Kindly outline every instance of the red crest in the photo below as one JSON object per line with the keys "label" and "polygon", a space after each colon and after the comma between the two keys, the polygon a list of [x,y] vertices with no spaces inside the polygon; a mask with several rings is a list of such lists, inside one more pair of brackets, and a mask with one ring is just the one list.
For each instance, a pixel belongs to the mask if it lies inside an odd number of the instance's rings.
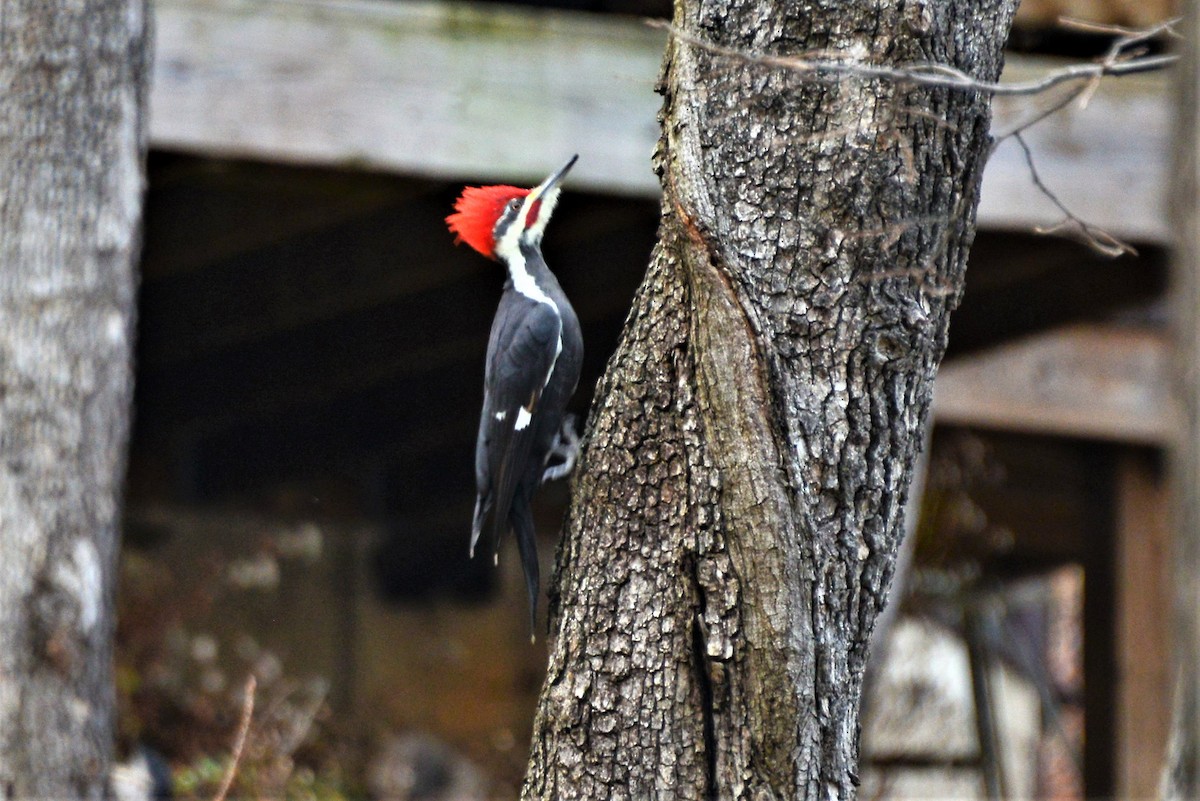
{"label": "red crest", "polygon": [[505,185],[481,187],[465,187],[462,194],[455,203],[455,212],[445,218],[450,231],[456,235],[456,242],[464,242],[486,257],[495,259],[494,227],[509,200],[527,196],[531,190]]}

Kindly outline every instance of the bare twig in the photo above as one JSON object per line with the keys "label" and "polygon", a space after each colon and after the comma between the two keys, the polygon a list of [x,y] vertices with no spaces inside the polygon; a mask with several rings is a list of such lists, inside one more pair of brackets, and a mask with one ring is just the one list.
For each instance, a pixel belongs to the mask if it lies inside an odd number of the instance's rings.
{"label": "bare twig", "polygon": [[1063,18],[1060,22],[1065,26],[1093,32],[1121,34],[1113,42],[1102,59],[1093,66],[1100,67],[1100,71],[1077,83],[1058,100],[1040,111],[1036,115],[1007,131],[996,135],[992,149],[1004,140],[1024,131],[1078,99],[1082,108],[1086,107],[1099,86],[1101,79],[1107,75],[1123,74],[1104,70],[1124,64],[1140,63],[1146,60],[1139,49],[1144,43],[1160,36],[1179,36],[1173,27],[1180,19],[1171,19],[1145,30],[1134,30],[1112,26],[1089,23]]}
{"label": "bare twig", "polygon": [[846,77],[875,78],[917,85],[977,91],[997,96],[1026,96],[1037,95],[1063,83],[1089,81],[1100,77],[1126,75],[1162,69],[1178,60],[1174,54],[1125,57],[1131,46],[1172,31],[1175,19],[1126,37],[1127,43],[1120,47],[1118,57],[1108,57],[1096,63],[1076,64],[1055,70],[1036,80],[1005,83],[982,81],[950,65],[933,63],[916,63],[892,65],[865,62],[836,52],[824,51],[793,56],[781,56],[749,53],[706,41],[673,25],[668,20],[646,20],[648,26],[664,30],[678,40],[712,53],[746,62],[786,69],[811,76],[819,80]]}
{"label": "bare twig", "polygon": [[[667,31],[675,39],[708,52],[748,63],[789,70],[819,80],[858,78],[889,80],[899,83],[974,91],[996,96],[1039,96],[1061,85],[1069,86],[1063,95],[1028,119],[994,137],[992,150],[1007,138],[1015,138],[1022,149],[1033,183],[1064,214],[1064,220],[1053,226],[1033,229],[1038,233],[1069,233],[1094,250],[1109,257],[1137,253],[1133,247],[1105,231],[1087,223],[1069,210],[1042,180],[1035,167],[1031,150],[1022,136],[1023,132],[1076,100],[1085,107],[1104,77],[1129,75],[1163,69],[1178,59],[1174,54],[1146,55],[1144,45],[1155,38],[1166,36],[1178,38],[1176,17],[1142,31],[1063,18],[1062,25],[1075,29],[1118,36],[1101,59],[1093,63],[1072,65],[1054,70],[1035,80],[1002,83],[979,80],[950,65],[935,63],[914,63],[895,65],[869,63],[835,51],[823,50],[788,56],[747,53],[704,40],[663,20],[646,20],[649,26]],[[886,232],[860,232],[867,236],[883,234],[895,237],[902,230],[889,227]]]}
{"label": "bare twig", "polygon": [[875,283],[895,279],[909,279],[917,282],[922,292],[933,298],[941,298],[953,295],[958,291],[958,287],[938,280],[935,272],[932,267],[922,267],[918,268],[898,269],[875,272],[861,278],[864,283]]}
{"label": "bare twig", "polygon": [[[1126,37],[1141,37],[1144,41],[1146,31],[1142,29],[1134,29],[1122,26],[1068,17],[1060,17],[1058,22],[1062,27],[1083,32]],[[1160,25],[1150,29],[1154,35],[1163,34],[1179,40],[1183,37],[1173,28],[1182,18],[1173,18]]]}
{"label": "bare twig", "polygon": [[897,111],[907,116],[920,118],[929,121],[936,127],[945,131],[956,132],[958,128],[941,117],[931,112],[914,107],[905,105],[897,107]]}
{"label": "bare twig", "polygon": [[233,782],[244,750],[253,714],[255,701],[256,681],[255,676],[249,675],[244,690],[244,700],[242,714],[234,744],[230,762],[224,775],[217,793],[212,801],[224,801]]}
{"label": "bare twig", "polygon": [[1052,226],[1035,228],[1035,232],[1043,234],[1059,233],[1074,234],[1077,239],[1094,250],[1109,257],[1116,257],[1122,255],[1136,255],[1137,251],[1132,246],[1109,233],[1084,221],[1068,209],[1065,205],[1042,180],[1035,166],[1032,151],[1021,133],[1015,133],[1013,137],[1021,148],[1032,180],[1038,190],[1054,204],[1065,217],[1062,221]]}
{"label": "bare twig", "polygon": [[834,229],[836,233],[844,239],[850,241],[881,238],[888,244],[893,244],[905,233],[911,229],[926,225],[938,225],[948,223],[949,219],[941,214],[921,217],[910,217],[897,222],[874,228],[865,228],[856,230]]}

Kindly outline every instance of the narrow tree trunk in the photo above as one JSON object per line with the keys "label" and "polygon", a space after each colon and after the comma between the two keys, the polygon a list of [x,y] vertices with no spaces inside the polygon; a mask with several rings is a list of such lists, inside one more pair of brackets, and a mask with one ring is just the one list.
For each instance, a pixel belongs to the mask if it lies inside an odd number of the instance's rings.
{"label": "narrow tree trunk", "polygon": [[[659,245],[596,400],[559,558],[556,635],[537,717],[525,799],[851,798],[856,784],[859,697],[870,629],[886,597],[902,526],[904,502],[952,309],[959,299],[989,135],[989,98],[982,93],[916,88],[867,79],[824,80],[772,68],[675,40],[663,66],[663,136],[655,161],[665,189]],[[996,80],[1015,0],[849,1],[678,0],[676,25],[688,35],[745,53],[796,54],[811,50],[873,62],[945,62],[984,80]]]}
{"label": "narrow tree trunk", "polygon": [[143,0],[4,0],[0,5],[0,238],[0,798],[102,798],[112,751],[113,705],[111,658],[113,573],[118,545],[117,527],[131,396],[131,349],[135,292],[134,272],[143,178],[146,8]]}

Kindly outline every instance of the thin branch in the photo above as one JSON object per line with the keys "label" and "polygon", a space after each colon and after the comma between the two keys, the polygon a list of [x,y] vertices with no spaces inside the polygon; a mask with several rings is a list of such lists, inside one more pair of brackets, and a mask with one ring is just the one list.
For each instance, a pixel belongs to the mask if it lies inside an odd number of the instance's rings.
{"label": "thin branch", "polygon": [[244,750],[254,710],[256,683],[255,676],[249,675],[244,690],[244,700],[242,714],[235,740],[231,759],[217,793],[212,801],[224,801],[233,782]]}
{"label": "thin branch", "polygon": [[1055,205],[1064,216],[1062,221],[1053,226],[1034,228],[1035,233],[1045,234],[1074,233],[1079,241],[1106,256],[1114,258],[1123,255],[1138,255],[1135,248],[1111,234],[1086,222],[1070,211],[1065,205],[1043,181],[1035,165],[1031,149],[1021,133],[1014,133],[1013,137],[1021,148],[1032,180],[1039,191]]}
{"label": "thin branch", "polygon": [[982,92],[996,96],[1024,96],[1037,95],[1063,83],[1090,81],[1101,77],[1127,75],[1164,69],[1179,58],[1173,54],[1125,57],[1130,46],[1166,33],[1173,33],[1174,19],[1127,37],[1117,57],[1110,57],[1096,63],[1071,65],[1051,72],[1037,80],[1005,83],[981,81],[958,69],[945,64],[915,63],[893,66],[869,63],[825,51],[818,55],[780,56],[748,53],[704,40],[673,25],[669,21],[652,19],[645,22],[651,27],[667,31],[673,38],[704,50],[745,62],[780,68],[811,75],[818,79],[836,79],[844,76],[882,79],[923,86],[943,87]]}
{"label": "thin branch", "polygon": [[[1119,34],[1096,66],[1104,68],[1115,68],[1123,64],[1137,63],[1142,55],[1138,50],[1144,43],[1160,36],[1179,36],[1173,27],[1180,19],[1171,19],[1145,30],[1134,30],[1113,26],[1103,25],[1062,18],[1059,22],[1066,27],[1098,33]],[[1077,83],[1057,101],[1049,105],[1033,117],[1005,132],[997,135],[993,143],[993,149],[1002,141],[1024,131],[1078,99],[1082,108],[1086,108],[1104,76],[1117,73],[1102,70],[1085,81]]]}
{"label": "thin branch", "polygon": [[844,240],[855,241],[876,238],[882,238],[887,245],[893,244],[905,233],[914,228],[930,224],[937,225],[949,223],[949,218],[941,215],[932,215],[921,217],[910,217],[900,221],[875,228],[851,230],[837,228],[833,229]]}
{"label": "thin branch", "polygon": [[[1122,26],[1069,17],[1060,17],[1058,23],[1065,28],[1082,32],[1125,37],[1140,37],[1144,40],[1149,37],[1142,36],[1146,31],[1142,29],[1134,29]],[[1156,35],[1160,33],[1176,39],[1183,39],[1182,35],[1173,28],[1183,19],[1178,17],[1169,20],[1161,25],[1151,29]]]}
{"label": "thin branch", "polygon": [[[646,25],[666,31],[678,40],[706,51],[748,63],[789,70],[821,80],[835,80],[846,77],[891,80],[900,83],[982,92],[995,96],[1039,96],[1060,85],[1071,85],[1062,97],[1011,129],[995,136],[991,151],[1007,138],[1015,138],[1022,149],[1033,183],[1064,214],[1064,220],[1054,226],[1034,229],[1038,233],[1070,233],[1095,251],[1110,257],[1137,253],[1133,247],[1105,231],[1087,223],[1069,210],[1042,180],[1035,167],[1031,150],[1022,135],[1024,131],[1078,99],[1085,107],[1104,77],[1129,75],[1163,69],[1178,60],[1176,55],[1145,55],[1144,44],[1161,36],[1180,37],[1174,27],[1180,21],[1176,17],[1142,31],[1065,19],[1061,20],[1065,26],[1084,31],[1118,35],[1103,57],[1095,63],[1073,65],[1052,71],[1037,80],[1002,83],[978,80],[951,65],[933,63],[912,63],[892,66],[868,63],[826,49],[793,56],[779,56],[747,53],[706,41],[663,20],[647,20]],[[899,233],[888,230],[893,237]],[[876,232],[861,232],[869,236]]]}
{"label": "thin branch", "polygon": [[933,298],[941,298],[953,295],[958,291],[958,287],[937,280],[936,273],[932,267],[918,267],[920,268],[895,269],[876,272],[863,276],[861,280],[864,283],[876,283],[894,279],[911,279],[917,282],[922,292]]}

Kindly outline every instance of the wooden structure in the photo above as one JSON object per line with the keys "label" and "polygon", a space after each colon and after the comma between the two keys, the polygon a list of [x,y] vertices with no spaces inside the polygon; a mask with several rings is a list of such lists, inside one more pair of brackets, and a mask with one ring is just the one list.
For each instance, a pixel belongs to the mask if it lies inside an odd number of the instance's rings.
{"label": "wooden structure", "polygon": [[[581,152],[572,177],[575,187],[639,197],[657,197],[658,183],[648,164],[657,137],[658,98],[652,93],[666,36],[634,19],[423,0],[399,3],[341,0],[156,0],[158,49],[151,105],[151,142],[164,149],[315,165],[366,168],[432,178],[471,176],[477,180],[518,180],[540,175],[550,154]],[[1027,137],[1038,156],[1039,171],[1090,224],[1141,241],[1167,241],[1163,206],[1169,121],[1165,79],[1159,74],[1106,83],[1085,108],[1068,108],[1032,129]],[[1025,230],[1057,221],[1056,210],[1032,188],[1020,151],[1011,143],[999,149],[988,169],[979,215],[982,227]],[[1016,99],[998,104],[997,130],[1041,108],[1045,100]],[[1052,60],[1011,57],[1005,74],[1019,80],[1057,66]]]}
{"label": "wooden structure", "polygon": [[[529,181],[573,151],[582,154],[546,250],[582,318],[589,353],[581,388],[591,388],[612,349],[654,239],[658,185],[648,161],[658,135],[653,92],[665,36],[632,18],[483,5],[359,0],[157,0],[157,48],[150,128],[152,148],[139,338],[138,417],[131,471],[131,504],[225,504],[382,520],[392,572],[383,578],[409,597],[475,597],[487,589],[491,566],[460,560],[472,491],[471,464],[480,366],[499,276],[473,255],[453,248],[441,222],[461,181]],[[1053,205],[1033,188],[1022,154],[1011,144],[1001,147],[987,169],[966,298],[956,316],[933,410],[938,425],[983,430],[1011,460],[1013,480],[980,499],[988,514],[1015,532],[1014,548],[999,563],[1077,560],[1116,593],[1088,595],[1089,756],[1091,788],[1126,798],[1150,794],[1166,724],[1161,658],[1165,633],[1147,622],[1165,621],[1166,533],[1156,456],[1177,426],[1167,381],[1170,348],[1155,305],[1166,287],[1164,194],[1170,134],[1166,79],[1149,74],[1102,85],[1085,109],[1070,107],[1028,131],[1040,174],[1082,218],[1144,247],[1140,260],[1103,261],[1072,243],[1025,233],[1059,220]],[[1043,100],[998,107],[999,131],[1037,111]],[[1008,73],[1023,78],[1056,65],[1047,59],[1013,56]],[[583,390],[575,403],[581,413],[591,400]]]}
{"label": "wooden structure", "polygon": [[1200,371],[1197,366],[1200,355],[1200,317],[1196,308],[1200,298],[1200,61],[1200,4],[1194,0],[1185,4],[1185,14],[1181,25],[1182,55],[1178,80],[1172,203],[1172,220],[1177,235],[1172,290],[1176,352],[1174,377],[1180,401],[1180,424],[1172,455],[1171,488],[1174,498],[1173,510],[1174,538],[1172,553],[1174,601],[1174,662],[1177,682],[1169,764],[1162,797],[1176,801],[1200,794],[1200,762],[1195,755],[1200,747],[1200,583],[1196,570],[1200,565]]}

